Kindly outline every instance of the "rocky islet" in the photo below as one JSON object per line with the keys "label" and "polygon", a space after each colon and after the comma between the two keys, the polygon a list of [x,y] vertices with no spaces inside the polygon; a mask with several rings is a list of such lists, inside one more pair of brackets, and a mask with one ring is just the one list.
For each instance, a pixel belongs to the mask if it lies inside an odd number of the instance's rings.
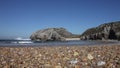
{"label": "rocky islet", "polygon": [[47,29],[42,29],[35,32],[30,36],[30,39],[34,41],[65,41],[66,38],[69,38],[78,37],[79,35],[72,34],[72,33],[68,31],[64,28],[45,28]]}

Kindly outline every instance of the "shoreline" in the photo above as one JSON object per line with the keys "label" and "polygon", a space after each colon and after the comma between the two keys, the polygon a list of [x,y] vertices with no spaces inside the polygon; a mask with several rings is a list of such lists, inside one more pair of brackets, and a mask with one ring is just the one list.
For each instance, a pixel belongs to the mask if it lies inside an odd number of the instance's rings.
{"label": "shoreline", "polygon": [[75,44],[69,45],[64,45],[66,44],[62,45],[38,45],[40,44],[36,45],[22,45],[24,44],[20,45],[18,43],[18,47],[17,45],[12,46],[10,45],[11,46],[8,45],[4,46],[6,45],[2,46],[0,46],[0,48],[25,48],[23,47],[28,48],[26,47],[31,48],[35,48],[39,47],[37,48],[44,47],[92,47],[97,46],[95,47],[108,46],[120,46],[120,43],[116,44],[112,44],[111,43],[107,44],[102,44],[88,45],[73,45]]}
{"label": "shoreline", "polygon": [[[80,40],[73,41],[75,40],[71,40],[67,41],[54,41],[56,42],[52,41],[53,42],[50,41],[46,42],[42,42],[38,43],[40,42],[34,43],[4,43],[2,44],[1,42],[0,47],[37,47],[50,46],[76,46],[74,45],[79,46],[96,46],[109,45],[120,45],[120,41],[112,40],[107,41],[97,40],[85,40],[87,41],[82,40],[78,41]],[[24,42],[24,41],[23,40],[23,42]]]}
{"label": "shoreline", "polygon": [[80,38],[65,38],[66,41],[76,40],[80,40]]}

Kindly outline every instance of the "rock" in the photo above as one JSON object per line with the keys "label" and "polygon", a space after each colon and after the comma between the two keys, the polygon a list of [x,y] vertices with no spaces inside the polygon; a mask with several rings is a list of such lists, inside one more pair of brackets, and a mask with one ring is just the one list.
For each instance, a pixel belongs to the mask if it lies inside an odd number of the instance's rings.
{"label": "rock", "polygon": [[74,56],[79,56],[79,53],[75,51],[74,54]]}
{"label": "rock", "polygon": [[30,37],[31,40],[38,41],[50,41],[48,40],[53,41],[58,40],[62,41],[66,39],[64,38],[70,38],[74,36],[75,36],[75,35],[69,32],[64,28],[49,28],[41,30],[40,30],[36,32],[33,33]]}
{"label": "rock", "polygon": [[97,55],[99,57],[102,55]]}
{"label": "rock", "polygon": [[3,61],[2,64],[5,64],[6,62],[7,61]]}
{"label": "rock", "polygon": [[76,65],[74,64],[78,63],[78,59],[76,58],[75,60],[71,60],[70,62],[72,65]]}
{"label": "rock", "polygon": [[103,61],[100,61],[96,64],[99,66],[105,65],[107,63]]}
{"label": "rock", "polygon": [[90,54],[88,54],[87,58],[90,60],[92,60],[94,57]]}
{"label": "rock", "polygon": [[82,68],[78,65],[75,65],[75,68]]}
{"label": "rock", "polygon": [[64,57],[63,60],[70,60],[70,58],[66,57]]}
{"label": "rock", "polygon": [[[56,46],[50,47],[52,46],[36,47],[16,47],[0,47],[0,68],[32,68],[120,68],[120,46],[118,45],[113,45],[107,46],[109,45],[104,46],[105,45],[101,46]],[[77,56],[73,56],[74,52],[78,52],[80,54]],[[69,50],[70,52],[67,51]],[[35,53],[36,51],[36,55]],[[63,55],[64,53],[64,57]]]}
{"label": "rock", "polygon": [[51,68],[53,67],[49,64],[44,64],[45,68]]}
{"label": "rock", "polygon": [[54,67],[56,68],[62,68],[62,66],[58,65],[56,66]]}
{"label": "rock", "polygon": [[80,38],[83,40],[101,40],[106,39],[104,40],[112,39],[116,40],[117,38],[119,41],[120,37],[120,21],[118,21],[116,22],[106,23],[94,28],[91,28],[87,30],[82,34]]}
{"label": "rock", "polygon": [[2,68],[8,68],[10,66],[7,65]]}

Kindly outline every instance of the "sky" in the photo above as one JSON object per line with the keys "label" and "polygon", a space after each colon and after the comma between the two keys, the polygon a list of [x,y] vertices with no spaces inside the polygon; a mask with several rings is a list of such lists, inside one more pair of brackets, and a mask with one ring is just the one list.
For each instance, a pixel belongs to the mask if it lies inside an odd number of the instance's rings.
{"label": "sky", "polygon": [[61,27],[65,28],[69,31],[75,34],[81,34],[86,30],[89,28],[95,27],[99,25],[104,23],[116,21],[120,21],[120,0],[0,0],[0,38],[11,38],[22,37],[29,38],[29,37],[32,33],[41,29],[57,27]]}

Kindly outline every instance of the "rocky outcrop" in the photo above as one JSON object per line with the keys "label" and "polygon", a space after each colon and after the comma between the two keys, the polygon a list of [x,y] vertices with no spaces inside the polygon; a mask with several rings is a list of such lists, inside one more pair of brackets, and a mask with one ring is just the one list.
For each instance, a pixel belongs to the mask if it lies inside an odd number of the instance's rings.
{"label": "rocky outcrop", "polygon": [[56,41],[54,40],[58,41],[62,41],[66,39],[64,38],[68,38],[76,36],[66,30],[65,28],[48,28],[46,29],[40,30],[36,32],[33,33],[30,37],[31,40],[40,41]]}
{"label": "rocky outcrop", "polygon": [[107,23],[106,23],[94,28],[91,28],[87,30],[82,34],[80,38],[83,40],[99,40],[97,39],[102,40],[114,39],[117,40],[115,39],[120,39],[120,21],[115,22]]}

